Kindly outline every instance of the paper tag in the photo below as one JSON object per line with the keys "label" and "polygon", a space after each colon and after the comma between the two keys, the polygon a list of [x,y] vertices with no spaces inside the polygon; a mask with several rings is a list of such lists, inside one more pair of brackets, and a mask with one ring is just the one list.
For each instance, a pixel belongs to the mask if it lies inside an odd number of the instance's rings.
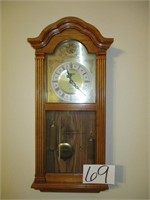
{"label": "paper tag", "polygon": [[114,184],[115,182],[115,166],[113,165],[102,165],[96,164],[93,164],[89,165],[83,165],[83,183],[102,184]]}

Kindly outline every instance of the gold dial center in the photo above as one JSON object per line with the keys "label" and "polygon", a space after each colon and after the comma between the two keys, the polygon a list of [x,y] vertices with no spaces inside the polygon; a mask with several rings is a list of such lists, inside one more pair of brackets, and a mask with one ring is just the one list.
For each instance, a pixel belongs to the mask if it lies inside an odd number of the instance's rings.
{"label": "gold dial center", "polygon": [[[58,82],[59,87],[66,93],[71,94],[75,94],[77,89],[76,89],[75,85],[76,86],[80,88],[82,88],[83,84],[83,80],[81,76],[77,70],[71,69],[70,70],[69,69],[67,73],[67,70],[64,70],[59,77]],[[68,76],[70,75],[70,77]],[[68,74],[69,72],[69,75]]]}

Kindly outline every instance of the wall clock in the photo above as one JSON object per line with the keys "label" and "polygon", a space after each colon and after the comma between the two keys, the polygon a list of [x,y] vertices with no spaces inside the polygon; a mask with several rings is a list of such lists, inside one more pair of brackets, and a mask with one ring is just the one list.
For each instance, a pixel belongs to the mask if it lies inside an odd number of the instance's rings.
{"label": "wall clock", "polygon": [[35,118],[36,124],[36,142],[36,165],[35,176],[32,188],[42,191],[89,192],[98,192],[108,189],[108,184],[86,184],[82,182],[83,168],[84,164],[105,164],[105,115],[106,103],[105,99],[106,87],[106,52],[112,43],[114,39],[103,37],[99,31],[92,25],[76,17],[65,17],[50,25],[43,29],[39,36],[35,38],[28,38],[28,41],[35,50],[35,63],[36,85],[35,93],[36,103],[36,114]]}

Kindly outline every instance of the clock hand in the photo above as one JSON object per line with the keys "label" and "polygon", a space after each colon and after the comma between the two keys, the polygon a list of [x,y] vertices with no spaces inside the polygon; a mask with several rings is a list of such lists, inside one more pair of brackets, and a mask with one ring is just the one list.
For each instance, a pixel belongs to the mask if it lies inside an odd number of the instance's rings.
{"label": "clock hand", "polygon": [[73,74],[69,73],[68,69],[67,71],[67,76],[65,77],[69,78],[69,83],[71,84],[77,89],[84,95],[86,96],[82,91],[76,84],[71,77],[72,77]]}
{"label": "clock hand", "polygon": [[70,83],[71,84],[77,89],[85,96],[86,96],[81,89],[77,86],[75,82],[70,78],[69,84]]}
{"label": "clock hand", "polygon": [[67,76],[66,77],[70,79],[71,79],[72,75],[73,74],[69,73],[68,69],[67,72]]}
{"label": "clock hand", "polygon": [[67,69],[67,76],[65,77],[69,78],[69,83],[73,85],[76,89],[80,89],[79,88],[76,84],[71,77],[72,77],[72,75]]}

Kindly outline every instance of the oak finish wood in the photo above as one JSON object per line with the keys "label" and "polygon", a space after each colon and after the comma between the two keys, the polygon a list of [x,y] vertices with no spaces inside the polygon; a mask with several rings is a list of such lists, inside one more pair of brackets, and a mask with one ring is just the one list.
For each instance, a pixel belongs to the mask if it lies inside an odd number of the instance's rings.
{"label": "oak finish wood", "polygon": [[[50,25],[43,29],[39,36],[35,38],[28,38],[28,41],[35,50],[35,74],[36,78],[35,91],[35,100],[36,104],[35,113],[36,128],[35,132],[36,140],[36,160],[35,164],[36,168],[34,181],[31,188],[37,189],[41,191],[80,192],[97,192],[102,191],[108,189],[108,185],[100,184],[82,184],[82,174],[48,173],[46,173],[45,158],[45,148],[46,132],[45,111],[61,111],[65,110],[74,111],[96,111],[96,164],[105,164],[105,147],[106,105],[106,51],[110,46],[114,40],[111,38],[107,38],[103,37],[101,33],[92,25],[78,18],[74,17],[65,17]],[[96,104],[70,104],[64,103],[63,105],[58,103],[46,103],[46,79],[45,60],[46,54],[50,54],[54,52],[55,49],[59,43],[65,40],[73,40],[71,39],[81,42],[87,48],[88,52],[96,54]]]}

